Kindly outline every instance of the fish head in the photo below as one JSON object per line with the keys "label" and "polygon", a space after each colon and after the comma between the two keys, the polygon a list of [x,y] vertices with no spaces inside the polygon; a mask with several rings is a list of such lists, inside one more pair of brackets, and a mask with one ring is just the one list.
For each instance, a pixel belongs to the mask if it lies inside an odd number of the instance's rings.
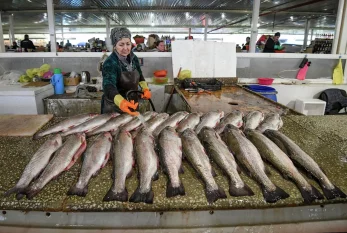
{"label": "fish head", "polygon": [[120,115],[119,113],[111,113],[111,118],[112,118],[116,117]]}
{"label": "fish head", "polygon": [[111,133],[107,132],[104,132],[104,137],[105,137],[110,141],[112,141],[112,137]]}

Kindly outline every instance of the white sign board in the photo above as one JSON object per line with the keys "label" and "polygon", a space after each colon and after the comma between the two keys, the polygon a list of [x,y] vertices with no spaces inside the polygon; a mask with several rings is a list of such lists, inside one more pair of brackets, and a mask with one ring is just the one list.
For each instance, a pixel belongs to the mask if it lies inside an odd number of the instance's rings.
{"label": "white sign board", "polygon": [[236,44],[234,43],[217,42],[207,41],[199,41],[187,40],[183,41],[172,41],[172,53],[173,73],[176,78],[181,66],[183,70],[191,70],[192,74],[192,77],[201,78],[224,77],[236,77],[236,67],[237,63],[236,52]]}

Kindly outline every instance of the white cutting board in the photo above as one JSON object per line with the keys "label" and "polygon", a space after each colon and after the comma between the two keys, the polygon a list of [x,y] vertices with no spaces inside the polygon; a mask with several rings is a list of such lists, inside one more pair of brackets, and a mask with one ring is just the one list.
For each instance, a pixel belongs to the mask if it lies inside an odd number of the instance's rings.
{"label": "white cutting board", "polygon": [[175,78],[178,73],[181,66],[183,70],[191,70],[193,79],[195,77],[199,78],[224,77],[236,77],[236,67],[237,63],[236,52],[236,43],[223,42],[201,41],[186,40],[184,41],[172,41],[172,57],[173,71]]}

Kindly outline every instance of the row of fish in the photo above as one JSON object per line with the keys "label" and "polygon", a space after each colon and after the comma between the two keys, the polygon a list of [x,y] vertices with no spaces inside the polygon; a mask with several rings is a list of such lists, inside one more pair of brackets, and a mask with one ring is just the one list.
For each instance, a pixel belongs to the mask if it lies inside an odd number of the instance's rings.
{"label": "row of fish", "polygon": [[[337,197],[347,197],[344,193],[332,184],[312,158],[304,152],[291,140],[277,130],[284,124],[278,114],[270,114],[265,117],[261,112],[250,112],[245,118],[240,111],[235,111],[224,116],[224,111],[215,111],[204,114],[194,113],[178,112],[170,116],[165,113],[158,114],[153,112],[144,113],[145,124],[138,118],[134,118],[128,115],[106,114],[97,116],[91,115],[80,117],[70,118],[34,136],[38,138],[51,133],[61,132],[65,133],[75,129],[63,145],[61,135],[57,134],[46,141],[32,158],[15,187],[4,194],[17,193],[18,200],[26,194],[29,199],[33,197],[52,179],[71,167],[85,150],[84,158],[81,172],[78,182],[68,191],[69,195],[85,196],[88,191],[88,183],[91,177],[96,176],[101,168],[105,166],[109,158],[113,157],[113,183],[103,201],[125,201],[153,203],[152,181],[158,179],[158,167],[159,161],[164,172],[168,177],[166,196],[171,197],[179,195],[185,195],[184,187],[178,174],[183,172],[182,165],[183,154],[202,179],[205,185],[205,191],[208,202],[212,203],[220,198],[227,198],[224,190],[220,188],[214,179],[215,173],[211,165],[210,160],[214,161],[223,171],[229,180],[229,195],[234,196],[249,196],[254,195],[253,191],[244,183],[239,174],[239,165],[258,182],[262,190],[264,198],[267,202],[274,202],[289,197],[285,191],[273,184],[267,175],[263,159],[269,162],[285,176],[293,180],[298,187],[306,203],[323,198],[317,189],[306,181],[293,164],[292,160],[301,165],[318,180],[326,197],[330,199]],[[138,168],[139,186],[129,199],[125,183],[126,179],[132,174],[135,160]],[[85,134],[98,135],[86,150]],[[95,118],[109,118],[96,127]],[[91,121],[93,126],[88,128],[86,123]],[[245,135],[239,130],[241,126],[244,131]],[[49,161],[54,152],[53,160]]]}

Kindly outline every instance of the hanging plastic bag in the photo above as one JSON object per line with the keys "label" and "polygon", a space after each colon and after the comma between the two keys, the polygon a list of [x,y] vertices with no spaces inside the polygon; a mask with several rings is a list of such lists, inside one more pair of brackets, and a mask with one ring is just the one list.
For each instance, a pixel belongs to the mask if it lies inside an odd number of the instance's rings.
{"label": "hanging plastic bag", "polygon": [[343,84],[343,74],[342,63],[341,58],[340,58],[338,63],[336,67],[334,68],[333,75],[333,84]]}

